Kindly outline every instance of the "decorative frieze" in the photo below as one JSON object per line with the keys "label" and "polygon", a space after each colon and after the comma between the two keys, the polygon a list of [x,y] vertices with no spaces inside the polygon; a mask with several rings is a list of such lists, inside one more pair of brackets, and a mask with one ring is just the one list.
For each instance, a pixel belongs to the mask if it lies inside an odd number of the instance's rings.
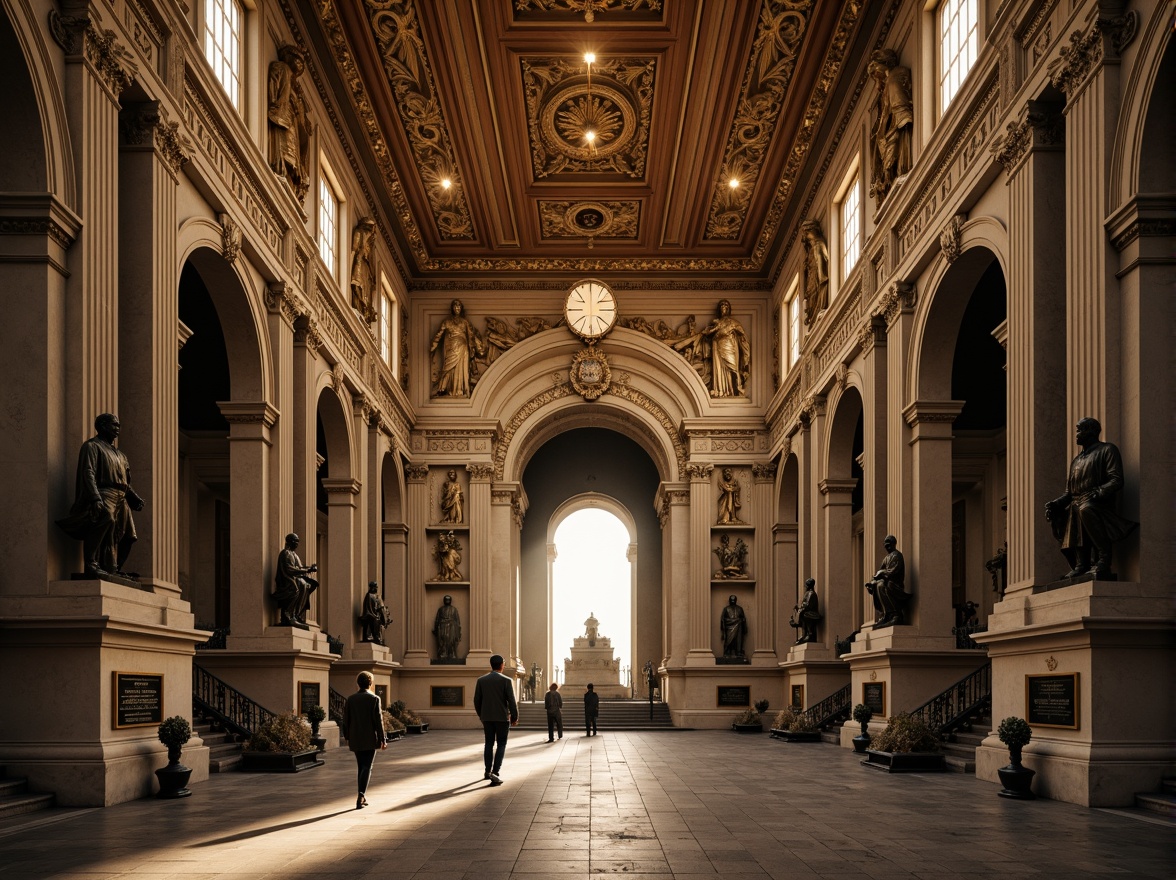
{"label": "decorative frieze", "polygon": [[514,0],[514,14],[516,19],[539,20],[539,13],[583,13],[585,22],[592,23],[597,12],[608,12],[614,15],[627,12],[632,19],[635,12],[639,17],[646,9],[651,13],[659,13],[662,8],[661,0]]}
{"label": "decorative frieze", "polygon": [[48,16],[49,29],[53,38],[73,61],[82,58],[88,63],[111,94],[116,98],[127,89],[138,75],[138,66],[134,60],[133,53],[117,41],[115,31],[109,29],[99,30],[90,14],[74,15],[64,15],[52,8]]}
{"label": "decorative frieze", "polygon": [[1153,218],[1155,219],[1137,220],[1113,238],[1111,242],[1116,251],[1121,251],[1141,237],[1171,237],[1176,236],[1176,220],[1169,218]]}
{"label": "decorative frieze", "polygon": [[67,230],[54,220],[41,217],[5,217],[0,219],[0,235],[39,236],[46,236],[64,249],[68,249],[74,241],[74,234]]}
{"label": "decorative frieze", "polygon": [[319,287],[317,287],[316,310],[322,333],[331,344],[336,353],[357,373],[362,375],[362,348],[357,339],[350,333],[345,320],[328,292]]}
{"label": "decorative frieze", "polygon": [[1054,106],[1043,102],[1031,101],[1026,104],[1024,118],[1019,122],[1009,122],[1006,126],[1006,134],[995,139],[990,149],[1005,170],[1007,178],[1011,177],[1030,150],[1046,148],[1060,149],[1064,142],[1064,122],[1061,115]]}

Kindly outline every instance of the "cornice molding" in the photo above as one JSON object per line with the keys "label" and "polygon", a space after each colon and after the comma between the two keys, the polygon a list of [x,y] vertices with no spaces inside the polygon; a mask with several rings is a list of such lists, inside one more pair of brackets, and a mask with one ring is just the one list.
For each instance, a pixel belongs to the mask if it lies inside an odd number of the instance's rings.
{"label": "cornice molding", "polygon": [[116,99],[138,76],[139,70],[132,52],[118,42],[115,31],[111,29],[100,30],[89,13],[65,15],[52,8],[47,16],[50,34],[67,55],[67,60],[86,60],[107,89]]}
{"label": "cornice molding", "polygon": [[1059,55],[1048,65],[1047,74],[1052,85],[1065,94],[1067,101],[1072,100],[1091,74],[1105,61],[1116,61],[1124,48],[1133,40],[1138,28],[1139,13],[1133,9],[1121,14],[1108,14],[1100,13],[1086,33],[1076,29],[1070,36],[1068,45],[1061,48]]}

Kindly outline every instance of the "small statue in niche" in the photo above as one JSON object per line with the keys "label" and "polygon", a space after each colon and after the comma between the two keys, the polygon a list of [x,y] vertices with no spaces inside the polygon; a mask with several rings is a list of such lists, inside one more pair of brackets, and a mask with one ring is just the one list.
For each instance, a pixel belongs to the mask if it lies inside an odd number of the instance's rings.
{"label": "small statue in niche", "polygon": [[430,352],[435,358],[437,350],[441,348],[440,365],[434,368],[432,377],[434,384],[433,396],[468,397],[475,379],[474,372],[474,359],[487,355],[485,343],[468,319],[464,317],[464,307],[461,300],[455,299],[451,304],[451,315],[442,321],[431,342]]}
{"label": "small statue in niche", "polygon": [[819,602],[815,589],[815,580],[810,578],[805,581],[805,592],[799,603],[795,605],[790,623],[793,628],[800,630],[796,645],[817,641],[817,624],[821,617],[819,610]]}
{"label": "small statue in niche", "polygon": [[92,578],[112,574],[133,579],[137,576],[122,570],[137,535],[131,511],[142,511],[145,502],[129,484],[129,462],[125,454],[115,446],[120,433],[119,418],[111,413],[103,413],[96,418],[94,424],[96,435],[83,443],[79,452],[75,489],[75,499],[68,516],[57,521],[57,525],[73,538],[83,541],[84,573]]}
{"label": "small statue in niche", "polygon": [[872,136],[873,165],[870,192],[880,205],[897,181],[909,172],[912,164],[912,150],[913,110],[911,70],[898,64],[898,55],[891,49],[880,49],[873,53],[867,70],[877,85],[876,118]]}
{"label": "small statue in niche", "polygon": [[742,538],[737,538],[733,548],[730,544],[730,536],[724,533],[719,537],[720,545],[711,551],[717,556],[721,568],[714,572],[714,578],[721,579],[746,578],[746,561],[748,553],[748,548]]}
{"label": "small statue in niche", "polygon": [[887,552],[872,580],[866,583],[865,588],[872,597],[875,611],[875,628],[905,623],[906,608],[911,597],[905,590],[905,561],[902,553],[896,549],[897,541],[893,535],[887,535],[884,540],[884,547]]}
{"label": "small statue in niche", "polygon": [[821,312],[828,307],[829,268],[829,256],[827,244],[823,236],[819,222],[814,220],[806,220],[800,225],[802,241],[805,250],[804,287],[805,326],[812,326]]}
{"label": "small statue in niche", "polygon": [[1114,510],[1114,497],[1122,488],[1124,481],[1121,454],[1115,444],[1100,441],[1101,425],[1095,418],[1086,417],[1076,424],[1076,441],[1082,449],[1070,464],[1065,494],[1045,504],[1045,514],[1071,568],[1065,577],[1075,577],[1091,571],[1099,578],[1113,577],[1111,569],[1113,543],[1127,537],[1139,524],[1121,516]]}
{"label": "small statue in niche", "polygon": [[304,200],[310,181],[308,156],[310,139],[313,129],[308,117],[306,104],[297,81],[306,68],[305,56],[296,46],[285,45],[278,50],[279,61],[270,63],[268,77],[269,165],[274,172],[287,179],[300,203]]}
{"label": "small statue in niche", "polygon": [[456,659],[458,646],[461,638],[461,625],[459,612],[452,603],[452,595],[446,595],[436,614],[432,634],[436,637],[438,659]]}
{"label": "small statue in niche", "polygon": [[375,221],[369,217],[364,217],[356,225],[352,234],[352,255],[350,285],[352,307],[369,323],[375,322],[377,315],[371,303],[371,286],[374,275],[371,264],[371,255],[375,231]]}
{"label": "small statue in niche", "polygon": [[599,634],[599,622],[591,611],[589,617],[585,620],[586,636],[590,647],[594,647]]}
{"label": "small statue in niche", "polygon": [[462,558],[460,543],[453,531],[438,535],[436,548],[434,554],[438,562],[438,572],[436,580],[441,581],[461,581],[462,577],[459,568]]}
{"label": "small statue in niche", "polygon": [[308,629],[306,615],[311,595],[318,589],[319,581],[309,575],[318,571],[316,563],[305,567],[296,551],[301,541],[297,534],[291,533],[286,536],[284,549],[279,553],[276,568],[275,583],[272,595],[280,610],[281,615],[279,625]]}
{"label": "small statue in niche", "polygon": [[442,487],[440,504],[442,513],[441,522],[450,523],[462,523],[464,515],[464,494],[461,485],[457,479],[457,473],[456,469],[450,469],[447,474],[447,478]]}
{"label": "small statue in niche", "polygon": [[741,488],[738,481],[734,477],[731,468],[723,468],[718,485],[720,492],[718,507],[717,525],[742,523],[738,516],[738,512],[741,507]]}
{"label": "small statue in niche", "polygon": [[384,629],[393,622],[387,607],[379,597],[377,582],[373,581],[368,584],[368,591],[363,600],[363,610],[359,618],[362,641],[384,646]]}
{"label": "small statue in niche", "polygon": [[724,657],[740,659],[745,657],[744,648],[744,640],[747,630],[747,620],[743,609],[737,604],[737,596],[730,594],[729,599],[720,616],[720,628],[722,636],[724,649]]}

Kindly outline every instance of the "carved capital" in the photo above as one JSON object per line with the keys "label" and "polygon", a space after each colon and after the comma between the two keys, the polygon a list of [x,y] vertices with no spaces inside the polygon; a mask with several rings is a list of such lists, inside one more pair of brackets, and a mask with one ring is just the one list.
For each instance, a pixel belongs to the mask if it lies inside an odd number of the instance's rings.
{"label": "carved capital", "polygon": [[825,415],[827,401],[825,395],[813,395],[804,399],[801,405],[798,417],[802,425],[806,428],[810,426],[814,418]]}
{"label": "carved capital", "polygon": [[821,494],[826,496],[831,495],[840,495],[851,494],[857,486],[858,481],[856,478],[847,480],[829,479],[821,480],[818,484],[818,488]]}
{"label": "carved capital", "polygon": [[1031,150],[1046,148],[1061,148],[1064,142],[1064,127],[1061,115],[1056,108],[1044,102],[1030,101],[1026,105],[1023,119],[1019,122],[1009,122],[1006,127],[1006,134],[996,139],[990,148],[997,160],[1005,170],[1008,177],[1012,176]]}
{"label": "carved capital", "polygon": [[177,177],[183,165],[189,161],[193,144],[180,130],[180,122],[170,121],[166,110],[157,100],[128,104],[119,118],[125,143],[130,146],[151,146],[172,174],[173,179]]}
{"label": "carved capital", "polygon": [[466,469],[469,473],[471,477],[471,481],[482,482],[489,482],[493,478],[494,472],[494,466],[490,463],[471,463],[466,465]]}
{"label": "carved capital", "polygon": [[316,321],[308,317],[300,316],[295,323],[294,330],[294,345],[305,347],[312,356],[316,356],[322,341],[322,336]]}
{"label": "carved capital", "polygon": [[848,376],[848,365],[845,363],[839,363],[836,368],[835,372],[836,382],[836,387],[843,392],[847,384]]}
{"label": "carved capital", "polygon": [[1100,14],[1087,32],[1074,31],[1069,38],[1069,45],[1062,48],[1058,57],[1048,65],[1047,72],[1052,85],[1066,95],[1067,101],[1071,100],[1092,72],[1098,69],[1102,62],[1117,60],[1121,52],[1133,39],[1138,29],[1139,15],[1134,9],[1122,14]]}
{"label": "carved capital", "polygon": [[965,213],[957,213],[947,223],[941,233],[939,239],[940,246],[945,258],[949,264],[954,262],[960,255],[962,251],[962,228],[967,218]]}
{"label": "carved capital", "polygon": [[886,341],[886,325],[884,320],[876,315],[870,315],[859,330],[858,340],[863,355],[867,354],[876,346],[884,346]]}
{"label": "carved capital", "polygon": [[780,457],[781,461],[786,461],[788,457],[792,454],[792,438],[790,436],[784,438],[781,444],[780,451]]}
{"label": "carved capital", "polygon": [[419,483],[423,482],[427,477],[429,469],[427,465],[408,465],[405,469],[406,479],[410,482]]}
{"label": "carved capital", "polygon": [[265,293],[265,303],[270,313],[280,315],[287,324],[293,326],[295,321],[304,314],[295,296],[292,288],[284,282],[273,282],[267,286]]}
{"label": "carved capital", "polygon": [[709,477],[714,468],[713,464],[701,463],[691,463],[686,465],[686,471],[687,475],[691,481],[709,481]]}
{"label": "carved capital", "polygon": [[912,428],[919,424],[938,423],[952,424],[963,409],[964,401],[947,400],[945,401],[915,401],[903,409],[902,414],[907,425]]}
{"label": "carved capital", "polygon": [[765,462],[761,463],[754,463],[752,467],[753,480],[768,482],[774,481],[777,473],[777,464],[774,462]]}
{"label": "carved capital", "polygon": [[888,328],[892,327],[900,315],[912,312],[917,302],[917,290],[914,283],[898,281],[894,283],[881,299],[877,313],[883,317]]}
{"label": "carved capital", "polygon": [[138,74],[138,66],[133,58],[133,54],[117,41],[115,31],[109,29],[99,30],[90,14],[74,15],[63,15],[55,9],[49,11],[48,22],[51,35],[71,60],[85,60],[107,89],[116,97],[129,87]]}
{"label": "carved capital", "polygon": [[331,373],[331,384],[336,394],[342,397],[346,395],[346,389],[344,380],[345,376],[345,371],[342,362],[336,362],[332,368]]}
{"label": "carved capital", "polygon": [[217,216],[221,226],[222,250],[222,255],[228,263],[233,264],[239,258],[243,237],[242,227],[227,213],[222,213]]}

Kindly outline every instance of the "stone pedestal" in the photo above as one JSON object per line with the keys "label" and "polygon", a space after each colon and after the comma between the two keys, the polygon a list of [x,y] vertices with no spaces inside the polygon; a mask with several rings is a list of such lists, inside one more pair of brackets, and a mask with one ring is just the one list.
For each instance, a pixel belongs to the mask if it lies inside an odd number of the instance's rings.
{"label": "stone pedestal", "polygon": [[610,638],[597,636],[592,642],[586,637],[576,637],[570,652],[572,656],[564,661],[565,673],[562,687],[582,688],[593,682],[595,692],[603,699],[629,699],[631,689],[619,683],[620,660],[615,658]]}
{"label": "stone pedestal", "polygon": [[374,685],[386,687],[389,695],[384,707],[396,697],[392,696],[392,674],[401,665],[393,660],[390,648],[368,642],[361,642],[348,649],[346,658],[336,660],[331,666],[329,676],[330,686],[346,697],[355,692],[358,687],[356,678],[360,672],[367,671],[373,675]]}

